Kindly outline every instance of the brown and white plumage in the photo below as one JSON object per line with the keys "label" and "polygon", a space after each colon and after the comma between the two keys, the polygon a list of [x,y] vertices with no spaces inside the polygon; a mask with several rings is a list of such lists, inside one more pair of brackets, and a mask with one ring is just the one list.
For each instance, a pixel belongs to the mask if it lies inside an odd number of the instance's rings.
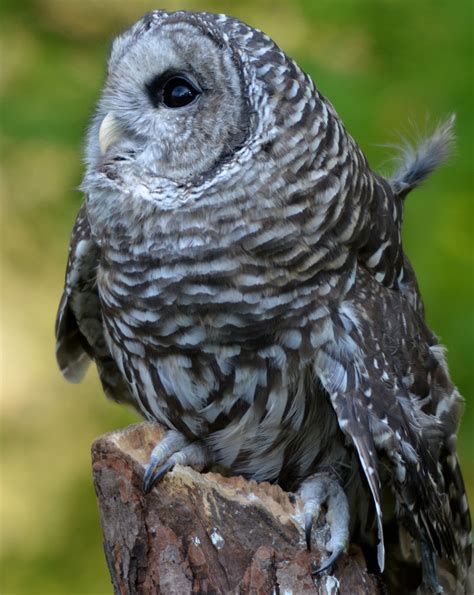
{"label": "brown and white plumage", "polygon": [[449,378],[442,349],[426,325],[414,273],[402,249],[400,234],[404,196],[442,160],[451,127],[441,127],[419,152],[408,158],[391,181],[374,174],[332,107],[307,76],[266,35],[225,15],[151,12],[113,43],[107,81],[88,135],[87,168],[82,188],[87,198],[73,229],[65,290],[57,319],[58,361],[67,379],[79,381],[89,358],[95,361],[107,395],[134,404],[149,420],[157,420],[172,430],[168,444],[189,444],[185,460],[198,466],[215,464],[233,474],[276,482],[292,490],[322,486],[328,473],[348,498],[350,539],[361,542],[383,571],[395,590],[403,563],[413,570],[411,589],[423,581],[429,589],[438,590],[437,564],[462,588],[469,562],[470,520],[454,446],[462,401]]}

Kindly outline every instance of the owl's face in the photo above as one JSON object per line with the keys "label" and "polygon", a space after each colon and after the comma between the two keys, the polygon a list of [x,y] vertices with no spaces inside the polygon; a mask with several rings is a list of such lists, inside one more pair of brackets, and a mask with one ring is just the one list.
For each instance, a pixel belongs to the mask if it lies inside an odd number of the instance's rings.
{"label": "owl's face", "polygon": [[[145,16],[113,43],[104,89],[88,137],[86,152],[87,168],[82,187],[87,196],[89,216],[98,237],[112,217],[123,226],[133,220],[144,221],[143,209],[170,211],[208,207],[216,214],[219,209],[225,221],[240,220],[245,210],[248,219],[268,218],[271,209],[291,200],[291,194],[313,185],[319,174],[311,169],[332,108],[318,93],[311,80],[267,35],[231,17],[206,13],[156,11]],[[227,212],[227,203],[234,205],[234,213]],[[298,209],[292,204],[291,213]]]}
{"label": "owl's face", "polygon": [[204,173],[231,154],[243,141],[248,133],[249,122],[245,87],[237,55],[218,31],[203,27],[199,19],[185,12],[173,15],[157,12],[146,16],[131,29],[115,40],[112,48],[106,82],[98,110],[90,131],[87,152],[88,162],[97,170],[105,164],[128,162],[142,172],[171,180],[178,183]]}

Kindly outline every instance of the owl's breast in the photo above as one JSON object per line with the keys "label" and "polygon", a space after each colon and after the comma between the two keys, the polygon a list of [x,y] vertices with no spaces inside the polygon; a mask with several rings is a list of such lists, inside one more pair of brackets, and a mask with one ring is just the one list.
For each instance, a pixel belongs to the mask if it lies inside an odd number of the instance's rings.
{"label": "owl's breast", "polygon": [[[332,293],[337,295],[348,276],[340,273],[315,278],[311,284],[296,285],[284,268],[267,266],[221,249],[208,250],[207,257],[196,258],[191,251],[168,251],[151,246],[148,251],[122,246],[104,251],[96,275],[106,335],[109,339],[111,353],[130,384],[138,400],[146,403],[142,408],[145,414],[159,420],[162,411],[156,412],[148,402],[148,396],[153,394],[153,403],[174,401],[174,410],[180,424],[185,410],[202,411],[203,425],[225,424],[239,411],[242,415],[251,402],[261,399],[267,388],[256,389],[255,379],[266,377],[267,369],[282,369],[293,358],[292,368],[298,370],[314,356],[314,350],[333,335],[330,308]],[[228,389],[230,402],[236,404],[221,407]],[[241,399],[233,399],[240,389],[248,396]],[[198,434],[202,428],[190,422],[188,426]],[[217,410],[214,405],[218,400],[220,404]]]}
{"label": "owl's breast", "polygon": [[139,408],[148,419],[157,421],[184,434],[190,440],[203,440],[219,468],[257,480],[279,481],[288,488],[293,487],[304,477],[319,466],[343,465],[347,455],[332,409],[326,397],[312,381],[312,366],[302,361],[295,329],[291,337],[293,350],[274,343],[266,346],[253,341],[244,344],[237,338],[232,341],[230,332],[226,342],[219,341],[199,325],[183,326],[181,334],[176,333],[177,322],[168,322],[170,335],[166,336],[162,326],[154,332],[150,314],[146,325],[131,327],[124,316],[115,318],[105,309],[104,318],[109,348],[127,382]]}
{"label": "owl's breast", "polygon": [[[146,417],[178,430],[191,439],[205,439],[217,462],[225,468],[258,479],[282,480],[290,485],[295,478],[304,475],[326,456],[332,464],[341,455],[323,446],[328,442],[327,429],[338,435],[334,414],[324,394],[308,399],[307,391],[312,391],[312,359],[315,349],[333,335],[327,288],[333,283],[331,276],[311,288],[278,287],[278,278],[223,252],[212,254],[198,262],[182,257],[161,259],[151,253],[136,254],[110,251],[100,263],[97,279],[105,329],[110,351],[127,381],[139,407]],[[284,467],[294,469],[294,474],[285,478],[279,475]]]}

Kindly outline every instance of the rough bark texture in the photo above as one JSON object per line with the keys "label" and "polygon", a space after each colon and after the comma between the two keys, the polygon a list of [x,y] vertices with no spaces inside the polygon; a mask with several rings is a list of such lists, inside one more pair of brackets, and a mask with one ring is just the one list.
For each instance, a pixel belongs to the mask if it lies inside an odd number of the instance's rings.
{"label": "rough bark texture", "polygon": [[302,528],[302,506],[300,500],[284,492],[277,486],[245,480],[240,477],[227,478],[215,473],[200,474],[187,467],[176,467],[146,496],[141,489],[145,465],[152,449],[163,434],[158,425],[144,423],[104,435],[95,442],[92,449],[94,479],[103,530],[105,553],[115,593],[138,594],[236,593],[257,595],[270,594],[379,594],[381,590],[375,577],[367,573],[361,553],[355,548],[342,556],[331,572],[312,578],[311,570],[320,563],[321,553],[316,548],[311,553],[306,550]]}

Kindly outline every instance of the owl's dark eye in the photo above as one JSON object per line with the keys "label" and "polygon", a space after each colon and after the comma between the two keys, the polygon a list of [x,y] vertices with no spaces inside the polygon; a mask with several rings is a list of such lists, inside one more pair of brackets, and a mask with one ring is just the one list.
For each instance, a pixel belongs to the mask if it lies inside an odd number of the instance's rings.
{"label": "owl's dark eye", "polygon": [[179,108],[184,107],[192,103],[202,92],[198,84],[185,74],[167,72],[156,77],[146,84],[146,91],[153,105],[156,107],[163,105],[168,108]]}
{"label": "owl's dark eye", "polygon": [[186,78],[179,76],[173,76],[164,83],[162,90],[162,101],[165,106],[171,108],[178,108],[183,107],[191,103],[201,92]]}

